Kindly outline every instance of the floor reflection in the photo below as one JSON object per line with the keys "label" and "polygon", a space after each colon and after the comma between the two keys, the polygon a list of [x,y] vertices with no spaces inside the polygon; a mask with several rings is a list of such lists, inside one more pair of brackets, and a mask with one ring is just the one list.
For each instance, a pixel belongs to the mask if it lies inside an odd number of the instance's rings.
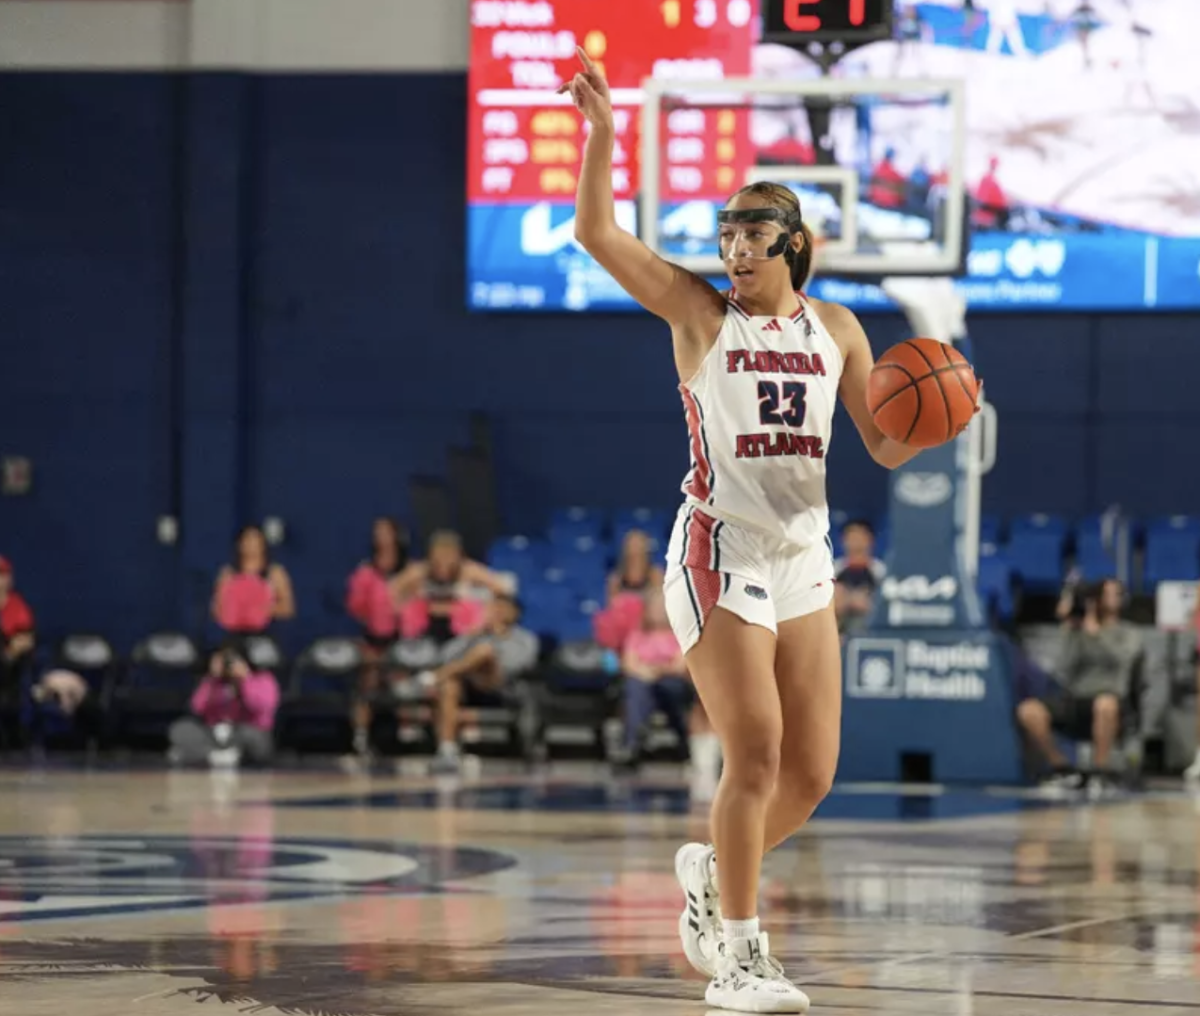
{"label": "floor reflection", "polygon": [[[684,788],[538,780],[422,789],[363,783],[326,792],[302,778],[203,781],[145,774],[127,780],[47,778],[18,785],[0,819],[0,1010],[34,1016],[43,1012],[124,1012],[143,994],[169,1016],[202,1002],[234,1012],[252,1006],[298,1013],[390,1014],[465,1013],[485,1007],[524,1013],[696,1012],[703,986],[679,953],[675,930],[681,902],[670,862],[677,842],[703,832],[704,814],[682,806]],[[932,795],[926,801],[960,798],[942,818],[920,808],[906,820],[885,817],[921,795],[896,794],[886,809],[875,791],[845,794],[864,805],[853,818],[824,816],[766,862],[761,910],[777,950],[822,1012],[1057,1016],[1200,1011],[1200,811],[1186,797],[1147,797],[1099,807],[968,807],[992,794]]]}

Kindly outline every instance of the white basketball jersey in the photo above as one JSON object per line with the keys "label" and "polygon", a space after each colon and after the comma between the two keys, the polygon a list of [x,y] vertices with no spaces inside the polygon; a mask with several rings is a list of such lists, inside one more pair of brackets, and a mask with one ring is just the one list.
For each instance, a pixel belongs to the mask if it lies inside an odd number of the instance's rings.
{"label": "white basketball jersey", "polygon": [[799,307],[791,317],[752,316],[739,304],[734,290],[729,296],[726,317],[715,344],[689,382],[680,385],[689,430],[692,464],[682,488],[688,500],[713,516],[773,535],[802,548],[825,539],[830,527],[825,487],[826,460],[843,363],[840,351],[810,304],[798,293]]}

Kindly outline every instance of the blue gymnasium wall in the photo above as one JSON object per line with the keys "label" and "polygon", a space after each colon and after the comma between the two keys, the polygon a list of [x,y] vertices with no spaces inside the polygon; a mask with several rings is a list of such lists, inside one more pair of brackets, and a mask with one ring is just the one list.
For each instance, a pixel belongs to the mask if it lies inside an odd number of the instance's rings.
{"label": "blue gymnasium wall", "polygon": [[[61,75],[0,75],[0,300],[3,341],[0,452],[30,455],[35,465],[35,494],[25,499],[0,498],[0,552],[12,556],[49,633],[71,625],[111,631],[125,644],[149,624],[199,623],[211,579],[239,522],[274,513],[286,518],[292,536],[280,556],[294,574],[303,619],[317,621],[362,549],[368,520],[379,511],[408,512],[407,476],[442,472],[446,444],[465,439],[465,413],[486,410],[496,428],[502,509],[509,527],[536,527],[555,503],[671,504],[686,461],[684,432],[665,330],[649,317],[472,316],[463,309],[465,82],[460,75],[276,77]],[[1005,513],[1036,509],[1080,513],[1117,500],[1140,514],[1200,508],[1200,472],[1185,462],[1200,424],[1192,379],[1200,374],[1196,317],[1006,316],[974,320],[977,364],[1002,420],[1000,462],[984,488],[988,510]],[[835,453],[832,499],[846,508],[876,510],[884,503],[885,475],[868,461],[843,417]],[[156,516],[178,511],[184,524],[180,548],[163,549],[153,539]],[[903,335],[898,318],[868,320],[877,350]]]}

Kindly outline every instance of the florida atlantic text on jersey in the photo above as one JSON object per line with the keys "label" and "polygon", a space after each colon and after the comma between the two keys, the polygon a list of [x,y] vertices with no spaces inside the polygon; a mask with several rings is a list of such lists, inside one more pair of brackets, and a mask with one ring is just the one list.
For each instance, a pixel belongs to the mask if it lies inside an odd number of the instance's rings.
{"label": "florida atlantic text on jersey", "polygon": [[754,316],[746,311],[733,291],[728,298],[726,318],[716,342],[694,376],[680,386],[689,430],[692,464],[682,488],[689,502],[701,506],[707,514],[771,534],[802,548],[824,540],[829,526],[825,486],[825,466],[842,367],[842,354],[810,304],[797,293],[798,307],[790,317]]}

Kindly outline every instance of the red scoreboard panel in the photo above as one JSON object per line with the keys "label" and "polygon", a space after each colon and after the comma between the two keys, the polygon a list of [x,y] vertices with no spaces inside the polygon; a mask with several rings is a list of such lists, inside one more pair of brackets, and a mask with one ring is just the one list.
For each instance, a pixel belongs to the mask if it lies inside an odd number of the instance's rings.
{"label": "red scoreboard panel", "polygon": [[[641,84],[648,76],[677,81],[750,76],[752,46],[759,32],[759,0],[473,0],[469,85],[470,95],[468,197],[471,202],[526,204],[544,200],[569,201],[574,195],[585,134],[582,119],[571,105],[558,100],[554,91],[579,70],[574,48],[579,44],[603,68],[613,94],[617,133],[613,186],[618,199],[632,198],[638,190]],[[746,112],[688,108],[666,114],[664,128],[662,199],[723,198],[753,163]]]}

